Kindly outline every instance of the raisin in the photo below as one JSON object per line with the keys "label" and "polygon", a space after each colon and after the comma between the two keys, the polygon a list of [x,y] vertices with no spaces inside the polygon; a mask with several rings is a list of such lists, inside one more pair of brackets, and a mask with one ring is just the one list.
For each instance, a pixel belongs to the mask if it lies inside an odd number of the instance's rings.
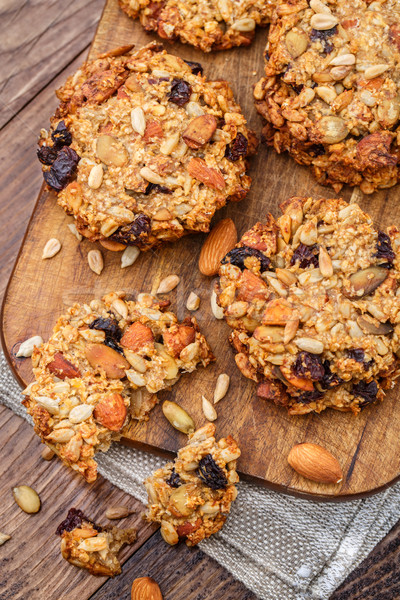
{"label": "raisin", "polygon": [[49,171],[44,172],[43,177],[48,185],[57,191],[61,191],[69,182],[75,171],[77,165],[80,159],[79,155],[71,148],[67,146],[63,146],[59,152]]}
{"label": "raisin", "polygon": [[45,146],[43,146],[37,150],[37,155],[40,162],[45,165],[52,165],[54,162],[57,156],[57,150],[53,147]]}
{"label": "raisin", "polygon": [[328,39],[337,33],[337,25],[335,25],[335,26],[329,29],[325,30],[319,30],[313,29],[311,30],[310,39],[312,42],[316,41],[320,41],[324,47],[325,43],[329,43]]}
{"label": "raisin", "polygon": [[269,269],[271,262],[269,258],[265,256],[262,252],[256,249],[246,246],[244,246],[239,248],[235,248],[228,252],[225,257],[221,260],[221,264],[226,264],[230,263],[238,267],[243,271],[246,267],[244,262],[246,258],[253,256],[259,260],[260,264],[260,271],[263,272]]}
{"label": "raisin", "polygon": [[139,213],[133,222],[128,225],[121,227],[113,234],[107,238],[122,243],[130,245],[136,245],[140,247],[146,240],[151,229],[151,219],[143,213]]}
{"label": "raisin", "polygon": [[239,132],[230,145],[226,145],[225,157],[232,162],[235,162],[247,154],[248,142],[247,138],[243,134]]}
{"label": "raisin", "polygon": [[325,371],[320,358],[317,356],[305,351],[298,353],[296,360],[293,365],[292,369],[295,374],[300,377],[305,377],[314,381],[318,381],[322,379],[325,375]]}
{"label": "raisin", "polygon": [[95,319],[92,323],[88,324],[90,329],[100,330],[105,332],[107,337],[110,337],[119,341],[122,336],[122,332],[116,319],[112,317],[106,318],[99,317]]}
{"label": "raisin", "polygon": [[293,84],[290,84],[291,88],[295,91],[296,94],[300,94],[304,87],[304,85],[302,84],[299,85],[295,84],[291,83]]}
{"label": "raisin", "polygon": [[326,390],[341,384],[344,380],[339,376],[331,371],[330,364],[326,359],[323,363],[324,372],[324,376],[320,380],[321,387]]}
{"label": "raisin", "polygon": [[313,157],[324,155],[326,151],[325,152],[325,147],[321,144],[313,144],[308,147],[307,152]]}
{"label": "raisin", "polygon": [[69,532],[78,527],[82,524],[82,520],[86,522],[93,526],[93,528],[100,532],[102,531],[102,527],[98,526],[85,516],[83,512],[79,509],[71,508],[68,512],[67,516],[59,525],[56,530],[56,534],[61,536],[64,531]]}
{"label": "raisin", "polygon": [[184,61],[191,69],[192,73],[196,75],[199,74],[203,75],[203,69],[202,65],[198,62],[197,62],[185,60]]}
{"label": "raisin", "polygon": [[178,106],[182,106],[188,102],[192,93],[192,89],[189,83],[182,79],[178,78],[174,78],[172,82],[171,90],[169,94],[169,101],[174,103],[178,105]]}
{"label": "raisin", "polygon": [[301,403],[304,404],[308,404],[323,397],[323,393],[316,390],[309,392],[302,392],[300,395],[296,397],[296,401]]}
{"label": "raisin", "polygon": [[377,383],[374,379],[368,383],[362,380],[361,381],[353,385],[352,389],[352,393],[356,396],[363,398],[363,402],[358,405],[364,407],[368,404],[372,403],[377,400],[378,387]]}
{"label": "raisin", "polygon": [[376,246],[377,251],[374,255],[375,257],[385,259],[390,263],[394,262],[395,254],[392,248],[390,237],[385,233],[379,230],[378,234],[378,238]]}
{"label": "raisin", "polygon": [[173,468],[170,476],[166,481],[166,482],[170,487],[177,488],[181,485],[181,481],[179,476],[180,475],[176,473],[174,468]]}
{"label": "raisin", "polygon": [[166,194],[170,194],[174,193],[168,188],[167,187],[152,183],[148,183],[148,184],[144,193],[146,196],[150,194],[153,191]]}
{"label": "raisin", "polygon": [[64,121],[60,121],[57,126],[55,130],[52,132],[51,137],[53,141],[56,148],[60,148],[64,146],[69,146],[72,142],[72,135],[66,127]]}
{"label": "raisin", "polygon": [[294,252],[290,263],[292,267],[299,260],[299,266],[304,269],[311,265],[317,268],[319,263],[318,256],[319,252],[319,248],[317,244],[310,246],[300,243]]}
{"label": "raisin", "polygon": [[228,482],[226,477],[223,471],[215,462],[211,454],[208,454],[199,461],[199,466],[197,470],[197,474],[200,479],[209,487],[214,490],[222,489],[226,488]]}
{"label": "raisin", "polygon": [[346,350],[349,357],[357,362],[362,363],[364,367],[365,370],[367,370],[373,365],[374,361],[373,359],[372,359],[368,361],[365,360],[365,355],[364,350],[360,348],[360,349],[355,348],[353,349]]}

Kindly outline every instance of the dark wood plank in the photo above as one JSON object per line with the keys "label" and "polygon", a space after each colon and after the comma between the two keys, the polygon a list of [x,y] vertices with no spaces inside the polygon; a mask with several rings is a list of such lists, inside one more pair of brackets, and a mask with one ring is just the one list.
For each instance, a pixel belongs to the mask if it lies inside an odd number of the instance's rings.
{"label": "dark wood plank", "polygon": [[[112,485],[100,476],[94,485],[87,485],[79,475],[74,475],[56,460],[49,462],[41,458],[42,445],[29,424],[4,407],[0,407],[0,451],[1,455],[0,474],[0,531],[12,536],[0,552],[0,568],[2,575],[0,585],[0,598],[10,600],[60,600],[86,599],[107,579],[90,576],[86,571],[75,568],[62,558],[59,547],[60,539],[55,534],[55,529],[72,506],[82,509],[87,515],[105,525],[110,523],[104,514],[108,506],[126,505],[137,512],[120,522],[121,526],[132,526],[138,529],[138,538],[136,543],[122,551],[121,556],[123,562],[136,551],[155,531],[157,527],[145,523],[142,518],[143,504]],[[17,506],[12,497],[11,488],[22,484],[31,485],[41,497],[42,509],[36,515],[28,515]]]}
{"label": "dark wood plank", "polygon": [[185,544],[169,548],[162,540],[161,535],[157,533],[145,543],[125,565],[123,576],[114,581],[109,580],[92,596],[90,600],[129,600],[132,583],[138,577],[152,577],[159,585],[163,595],[163,600],[255,600],[258,598],[240,582],[234,579],[222,566],[199,550],[195,548],[189,549]]}
{"label": "dark wood plank", "polygon": [[6,123],[76,57],[80,54],[94,34],[103,6],[103,0],[77,0],[61,3],[56,0],[40,0],[32,3],[25,0],[17,0],[13,2],[2,3],[0,7],[0,37],[1,41],[0,60],[0,128]]}
{"label": "dark wood plank", "polygon": [[[400,440],[394,425],[400,417],[400,405],[396,400],[396,390],[388,393],[384,403],[367,409],[358,416],[328,410],[320,415],[289,416],[286,411],[256,397],[254,383],[242,377],[236,367],[227,339],[229,328],[223,323],[216,323],[209,306],[211,281],[199,273],[196,264],[204,236],[189,236],[178,243],[141,256],[132,268],[120,270],[120,255],[102,250],[106,266],[100,278],[89,270],[86,254],[93,247],[86,239],[79,245],[66,226],[72,219],[56,206],[54,193],[43,192],[40,196],[8,290],[4,308],[4,337],[12,365],[22,381],[29,382],[31,377],[30,361],[16,358],[13,350],[16,344],[37,333],[48,339],[58,315],[75,301],[87,301],[114,289],[126,289],[131,294],[156,289],[160,280],[168,273],[178,273],[183,283],[170,295],[179,317],[184,316],[186,298],[191,290],[197,290],[203,301],[196,315],[218,359],[212,367],[182,378],[167,396],[180,402],[192,415],[197,425],[204,423],[201,405],[201,394],[211,397],[218,373],[225,372],[232,376],[230,393],[218,407],[218,435],[235,435],[242,449],[239,468],[242,473],[281,491],[326,499],[343,499],[372,493],[392,483],[400,474]],[[289,157],[277,154],[262,145],[252,163],[253,186],[248,198],[241,203],[234,203],[222,210],[220,216],[231,216],[242,234],[269,210],[277,216],[279,203],[292,195],[311,195],[334,196],[332,190],[318,186],[305,168],[295,164]],[[208,76],[212,78],[224,77],[229,80],[251,126],[260,132],[260,121],[254,110],[251,88],[263,70],[264,31],[259,31],[255,42],[250,48],[204,56],[188,46],[172,45],[173,51],[188,59],[201,61]],[[335,453],[346,475],[340,485],[317,484],[300,477],[289,467],[286,458],[292,446],[301,441],[319,443]],[[138,47],[153,38],[120,11],[117,0],[108,0],[91,51],[91,56],[116,46],[136,42]],[[184,442],[184,436],[167,427],[159,404],[148,423],[132,422],[125,431],[125,437],[137,445],[156,451],[173,452]],[[398,187],[374,195],[373,199],[362,199],[362,204],[379,222],[381,229],[399,216]],[[57,237],[64,244],[61,252],[49,262],[41,259],[42,248],[50,237]],[[352,190],[344,189],[343,195],[349,199]],[[48,124],[43,114],[42,126]],[[268,435],[260,435],[259,431],[268,431]]]}

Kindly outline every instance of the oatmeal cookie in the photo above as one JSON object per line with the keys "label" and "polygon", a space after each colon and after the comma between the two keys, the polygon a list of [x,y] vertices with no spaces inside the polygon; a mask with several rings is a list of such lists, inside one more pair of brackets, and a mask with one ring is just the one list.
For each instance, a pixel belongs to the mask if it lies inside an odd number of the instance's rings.
{"label": "oatmeal cookie", "polygon": [[369,1],[321,0],[294,0],[289,3],[281,3],[271,26],[266,56],[265,76],[256,84],[254,92],[256,108],[267,122],[263,131],[264,138],[279,153],[286,151],[300,164],[309,165],[319,183],[332,186],[338,192],[344,184],[359,185],[364,193],[371,193],[377,189],[392,187],[399,179],[400,51],[400,3],[396,0]]}
{"label": "oatmeal cookie", "polygon": [[236,470],[236,461],[240,455],[240,450],[232,437],[222,438],[218,443],[215,439],[215,426],[210,422],[189,436],[188,444],[179,450],[175,461],[158,470],[144,482],[149,498],[146,520],[160,523],[162,536],[167,543],[174,545],[181,539],[185,539],[188,546],[193,546],[221,529],[230,511],[231,503],[236,499],[237,493],[235,485],[239,480]]}
{"label": "oatmeal cookie", "polygon": [[182,42],[192,45],[206,52],[213,50],[224,50],[237,46],[245,46],[250,45],[254,37],[256,25],[266,26],[271,20],[277,0],[198,0],[133,0],[120,0],[120,6],[129,16],[135,18],[139,17],[142,25],[147,31],[156,31],[161,38],[174,40],[178,39]]}
{"label": "oatmeal cookie", "polygon": [[225,205],[228,200],[237,201],[245,197],[250,185],[250,179],[246,174],[246,154],[254,149],[254,136],[246,129],[245,120],[226,81],[208,81],[202,76],[200,67],[169,54],[153,43],[136,52],[110,53],[84,65],[56,92],[61,102],[52,120],[50,132],[43,130],[39,143],[38,157],[42,164],[46,183],[58,192],[58,203],[75,218],[78,231],[92,241],[102,240],[119,245],[135,245],[145,251],[161,243],[174,241],[191,232],[207,232],[215,211]]}
{"label": "oatmeal cookie", "polygon": [[94,523],[83,514],[79,509],[71,508],[68,512],[66,519],[57,527],[56,534],[61,536],[61,551],[63,558],[75,566],[87,569],[92,575],[113,577],[121,573],[121,566],[117,557],[120,550],[124,545],[134,543],[138,535],[134,528],[123,529],[113,526],[102,527]]}
{"label": "oatmeal cookie", "polygon": [[327,407],[357,413],[365,406],[384,397],[384,390],[391,388],[399,375],[400,339],[400,233],[396,227],[389,227],[386,232],[374,229],[370,217],[356,204],[349,204],[339,199],[292,198],[281,205],[283,214],[277,221],[269,214],[266,223],[258,223],[244,235],[238,245],[221,261],[218,300],[227,322],[233,330],[230,340],[236,353],[235,362],[244,375],[258,383],[258,395],[288,409],[290,414],[319,413]]}
{"label": "oatmeal cookie", "polygon": [[169,301],[158,300],[147,294],[140,294],[136,302],[123,300],[126,294],[111,292],[101,300],[94,300],[89,304],[75,304],[58,321],[48,342],[35,349],[32,356],[35,379],[24,392],[26,396],[23,402],[33,419],[36,433],[69,466],[83,475],[88,482],[95,481],[98,468],[93,455],[98,451],[106,451],[112,441],[120,439],[123,428],[131,419],[144,420],[157,402],[157,392],[171,387],[184,372],[193,372],[199,365],[207,366],[214,358],[211,351],[194,318],[186,318],[181,324],[173,313],[166,311]]}

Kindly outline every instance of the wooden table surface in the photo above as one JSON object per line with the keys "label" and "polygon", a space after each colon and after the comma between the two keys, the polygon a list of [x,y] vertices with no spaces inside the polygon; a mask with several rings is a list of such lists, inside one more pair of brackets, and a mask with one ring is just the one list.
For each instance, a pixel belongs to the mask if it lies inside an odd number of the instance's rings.
{"label": "wooden table surface", "polygon": [[[160,584],[165,600],[252,600],[257,598],[222,567],[199,550],[185,547],[167,547],[155,527],[146,524],[141,520],[142,504],[100,478],[90,487],[77,476],[69,473],[55,460],[49,463],[41,459],[41,444],[27,423],[4,407],[0,407],[0,530],[12,534],[12,539],[0,548],[0,600],[89,600],[129,599],[133,578],[150,575]],[[54,0],[3,0],[0,4],[0,240],[1,245],[0,278],[0,296],[3,294],[41,184],[41,170],[35,156],[35,144],[40,127],[45,124],[56,105],[54,90],[85,58],[103,7],[103,0],[71,0],[65,3]],[[126,505],[137,511],[123,523],[138,528],[138,542],[121,556],[126,560],[121,575],[114,580],[93,577],[69,565],[61,559],[54,530],[69,507],[76,506],[89,512],[95,519],[104,517],[104,507],[119,504]],[[400,526],[398,523],[368,557],[328,600],[393,600],[400,597]],[[37,490],[42,500],[42,510],[36,515],[26,515],[13,503],[10,488],[21,483],[29,484]]]}

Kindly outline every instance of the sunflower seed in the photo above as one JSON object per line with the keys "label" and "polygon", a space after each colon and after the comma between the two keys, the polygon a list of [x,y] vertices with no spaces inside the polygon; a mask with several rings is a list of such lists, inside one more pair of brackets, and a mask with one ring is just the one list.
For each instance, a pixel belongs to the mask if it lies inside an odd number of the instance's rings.
{"label": "sunflower seed", "polygon": [[48,259],[53,257],[59,252],[61,248],[61,244],[59,240],[55,238],[50,238],[47,242],[44,247],[42,255],[42,259]]}
{"label": "sunflower seed", "polygon": [[134,107],[131,112],[131,123],[133,130],[143,136],[145,132],[146,126],[146,121],[144,113],[142,107]]}
{"label": "sunflower seed", "polygon": [[331,277],[333,274],[333,268],[332,261],[328,253],[324,247],[320,245],[319,252],[319,269],[321,273],[324,277]]}
{"label": "sunflower seed", "polygon": [[323,343],[318,340],[312,338],[306,337],[297,338],[294,342],[300,349],[314,354],[321,354],[324,349]]}
{"label": "sunflower seed", "polygon": [[228,374],[223,373],[218,376],[216,386],[214,392],[214,404],[217,404],[220,400],[224,398],[228,390],[230,382],[230,378]]}
{"label": "sunflower seed", "polygon": [[310,23],[312,28],[318,31],[322,31],[330,29],[337,25],[338,21],[336,17],[331,14],[325,13],[315,13],[311,18]]}
{"label": "sunflower seed", "polygon": [[10,539],[11,539],[11,536],[0,532],[0,546],[4,544],[4,543]]}
{"label": "sunflower seed", "polygon": [[69,419],[71,423],[75,424],[80,423],[88,419],[92,414],[94,407],[88,404],[82,404],[72,408],[69,414]]}
{"label": "sunflower seed", "polygon": [[256,26],[256,23],[254,19],[250,18],[242,18],[232,24],[232,29],[242,32],[249,32],[254,30]]}
{"label": "sunflower seed", "polygon": [[165,183],[164,179],[161,177],[156,173],[149,168],[149,167],[146,166],[140,169],[140,174],[143,178],[151,183],[156,184],[161,184]]}
{"label": "sunflower seed", "polygon": [[76,238],[79,242],[82,241],[83,237],[78,231],[75,223],[69,223],[67,225],[70,231]]}
{"label": "sunflower seed", "polygon": [[127,507],[121,506],[114,506],[116,507],[112,507],[108,508],[105,514],[106,518],[111,520],[114,519],[121,519],[126,517],[133,513],[137,512],[136,511],[128,509]]}
{"label": "sunflower seed", "polygon": [[43,344],[43,339],[39,336],[34,336],[21,343],[17,353],[16,352],[16,357],[30,357],[32,354],[35,347],[38,347]]}
{"label": "sunflower seed", "polygon": [[88,186],[92,189],[97,189],[101,186],[103,179],[103,168],[101,164],[95,164],[97,165],[93,166],[89,174],[88,181]]}
{"label": "sunflower seed", "polygon": [[196,293],[192,292],[191,292],[187,300],[186,304],[186,308],[190,311],[197,311],[200,305],[200,298]]}
{"label": "sunflower seed", "polygon": [[160,283],[158,288],[156,292],[158,294],[162,294],[167,293],[173,290],[178,284],[180,280],[179,276],[175,275],[170,275],[163,279]]}
{"label": "sunflower seed", "polygon": [[122,318],[126,320],[128,316],[128,308],[125,302],[119,298],[112,302],[111,307],[117,314],[117,316],[121,316]]}
{"label": "sunflower seed", "polygon": [[174,402],[168,401],[164,401],[162,408],[163,414],[174,428],[186,434],[192,433],[196,430],[195,424],[192,418],[184,409]]}
{"label": "sunflower seed", "polygon": [[45,447],[42,451],[41,455],[44,460],[49,461],[55,456],[55,453],[50,447],[46,446]]}
{"label": "sunflower seed", "polygon": [[21,509],[25,512],[30,514],[38,512],[41,504],[40,499],[36,491],[30,487],[25,485],[21,485],[13,488],[12,490],[13,496],[15,501]]}
{"label": "sunflower seed", "polygon": [[208,421],[215,421],[217,418],[217,413],[214,407],[209,400],[204,397],[206,396],[202,396],[202,408],[204,415]]}
{"label": "sunflower seed", "polygon": [[355,64],[356,60],[356,58],[354,54],[348,53],[349,54],[345,54],[339,55],[332,59],[329,64],[335,66],[349,66]]}
{"label": "sunflower seed", "polygon": [[100,275],[104,267],[104,263],[103,258],[101,251],[96,249],[96,250],[90,250],[87,256],[89,266],[92,271],[98,275]]}
{"label": "sunflower seed", "polygon": [[128,246],[124,251],[122,254],[121,259],[121,268],[125,268],[134,264],[140,253],[139,247],[135,246]]}
{"label": "sunflower seed", "polygon": [[54,415],[59,413],[59,404],[60,400],[58,398],[56,399],[44,396],[38,396],[36,399],[37,404],[38,404],[47,410],[50,414]]}
{"label": "sunflower seed", "polygon": [[310,0],[309,4],[311,9],[316,13],[323,14],[331,14],[329,7],[320,0]]}
{"label": "sunflower seed", "polygon": [[382,74],[387,70],[389,69],[389,66],[385,64],[379,64],[367,68],[364,73],[364,78],[368,80],[376,77]]}

